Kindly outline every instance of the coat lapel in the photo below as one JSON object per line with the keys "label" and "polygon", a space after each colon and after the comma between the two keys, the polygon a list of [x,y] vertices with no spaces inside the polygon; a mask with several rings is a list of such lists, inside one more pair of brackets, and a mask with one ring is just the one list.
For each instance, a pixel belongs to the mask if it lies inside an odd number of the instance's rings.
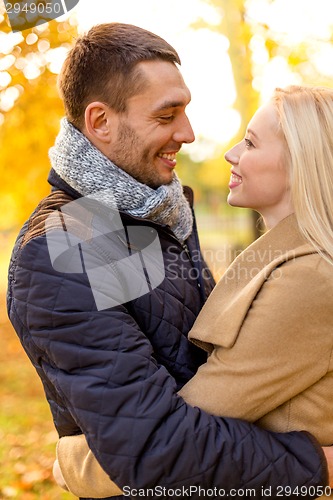
{"label": "coat lapel", "polygon": [[232,347],[236,340],[241,327],[254,299],[266,280],[271,279],[277,279],[280,275],[278,269],[281,264],[304,255],[317,252],[300,234],[295,216],[291,215],[284,219],[275,227],[266,233],[253,243],[233,261],[213,291],[198,317],[188,337],[195,343],[209,352],[213,351],[213,345],[218,345],[228,348]]}

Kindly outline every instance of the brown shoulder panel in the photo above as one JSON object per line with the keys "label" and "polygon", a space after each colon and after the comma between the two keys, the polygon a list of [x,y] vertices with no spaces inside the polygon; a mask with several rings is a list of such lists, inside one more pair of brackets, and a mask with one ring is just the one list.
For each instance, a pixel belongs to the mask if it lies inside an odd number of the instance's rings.
{"label": "brown shoulder panel", "polygon": [[[35,211],[31,216],[28,223],[28,228],[22,240],[21,246],[25,246],[30,240],[38,236],[41,236],[46,233],[45,221],[52,212],[59,211],[61,207],[70,202],[74,199],[62,191],[54,191],[40,202]],[[61,218],[53,218],[53,227],[62,228]]]}

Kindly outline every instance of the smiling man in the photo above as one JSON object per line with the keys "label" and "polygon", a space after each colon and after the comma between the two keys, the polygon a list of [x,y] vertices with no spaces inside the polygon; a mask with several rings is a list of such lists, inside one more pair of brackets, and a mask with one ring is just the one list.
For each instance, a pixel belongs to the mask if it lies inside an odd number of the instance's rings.
{"label": "smiling man", "polygon": [[[128,98],[125,111],[120,113],[103,102],[93,102],[88,105],[85,114],[86,119],[83,131],[90,141],[116,165],[140,182],[154,189],[166,184],[170,184],[174,179],[174,169],[176,165],[176,156],[183,143],[190,143],[194,141],[194,134],[184,110],[190,101],[190,93],[184,82],[181,74],[175,64],[162,60],[150,60],[137,63],[135,71],[136,77],[141,83],[141,89],[138,94]],[[102,117],[104,121],[102,130],[98,129]]]}
{"label": "smiling man", "polygon": [[[192,143],[194,135],[186,114],[190,93],[177,66],[180,62],[177,52],[159,36],[134,26],[114,23],[96,26],[78,40],[66,59],[58,82],[66,111],[55,145],[50,151],[52,168],[49,176],[52,192],[39,205],[21,231],[14,249],[9,275],[8,309],[9,315],[25,349],[42,380],[59,436],[84,434],[92,451],[107,474],[121,487],[135,491],[139,488],[159,486],[171,491],[191,488],[192,498],[201,497],[200,488],[256,490],[258,497],[263,487],[312,486],[313,497],[327,481],[326,463],[319,446],[307,433],[271,434],[245,422],[215,417],[185,403],[176,393],[195,373],[207,355],[188,341],[187,334],[213,286],[213,280],[200,255],[192,207],[192,192],[183,189],[175,173],[176,156],[183,143]],[[158,252],[151,252],[157,234],[164,265],[155,285],[146,255],[158,263]],[[123,291],[123,287],[138,289],[134,298]]]}

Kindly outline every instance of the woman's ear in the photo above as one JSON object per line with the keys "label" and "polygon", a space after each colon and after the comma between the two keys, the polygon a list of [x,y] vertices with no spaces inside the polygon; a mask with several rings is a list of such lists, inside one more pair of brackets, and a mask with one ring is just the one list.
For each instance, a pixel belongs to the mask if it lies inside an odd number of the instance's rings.
{"label": "woman's ear", "polygon": [[113,116],[115,113],[111,108],[104,103],[96,101],[89,104],[85,111],[85,122],[84,133],[90,140],[93,144],[98,143],[109,143],[111,139]]}

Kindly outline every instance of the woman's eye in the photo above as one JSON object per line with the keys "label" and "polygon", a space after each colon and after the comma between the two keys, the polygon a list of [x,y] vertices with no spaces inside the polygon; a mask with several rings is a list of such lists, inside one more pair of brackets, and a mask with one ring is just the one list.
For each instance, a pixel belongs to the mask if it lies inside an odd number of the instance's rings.
{"label": "woman's eye", "polygon": [[254,146],[252,142],[251,141],[251,140],[245,138],[244,140],[245,142],[246,148],[250,148]]}

